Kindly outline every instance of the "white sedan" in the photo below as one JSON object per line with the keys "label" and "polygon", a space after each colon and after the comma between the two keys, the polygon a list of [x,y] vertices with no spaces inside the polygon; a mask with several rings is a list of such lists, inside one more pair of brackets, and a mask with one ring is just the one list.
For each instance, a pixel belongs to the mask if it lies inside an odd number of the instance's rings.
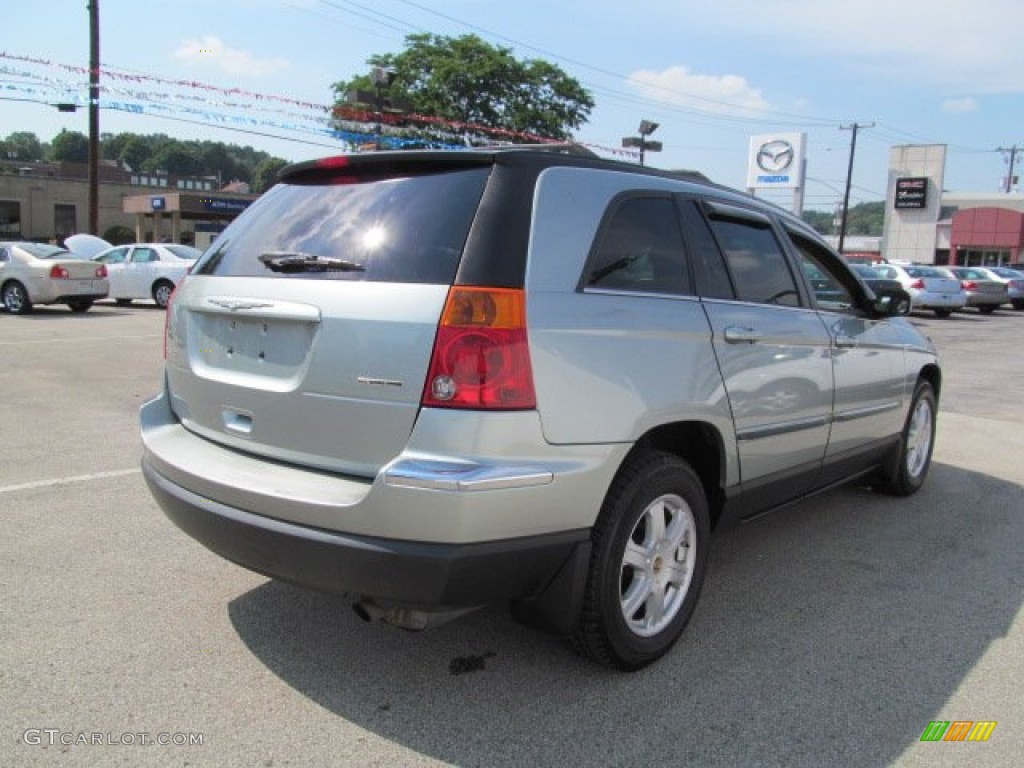
{"label": "white sedan", "polygon": [[115,299],[120,304],[127,304],[136,299],[153,299],[160,308],[165,308],[176,285],[194,264],[201,254],[199,250],[186,245],[147,243],[137,243],[109,248],[91,258],[106,265],[110,283],[109,297]]}
{"label": "white sedan", "polygon": [[107,270],[103,264],[96,264],[57,246],[21,241],[0,242],[0,300],[10,314],[22,314],[30,312],[34,304],[66,304],[73,312],[86,312],[95,300],[105,298],[108,292]]}

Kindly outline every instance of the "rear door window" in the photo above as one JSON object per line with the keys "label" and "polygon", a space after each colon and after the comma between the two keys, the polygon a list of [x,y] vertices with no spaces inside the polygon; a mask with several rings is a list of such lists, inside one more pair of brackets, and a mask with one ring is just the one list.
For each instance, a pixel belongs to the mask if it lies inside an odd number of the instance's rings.
{"label": "rear door window", "polygon": [[364,180],[348,176],[317,183],[279,184],[266,193],[233,222],[197,264],[192,274],[208,275],[443,284],[452,282],[489,173],[489,168],[475,168],[450,172]]}
{"label": "rear door window", "polygon": [[767,217],[738,207],[708,203],[707,207],[709,224],[727,264],[738,299],[751,302],[787,306],[801,306],[800,294],[784,253]]}

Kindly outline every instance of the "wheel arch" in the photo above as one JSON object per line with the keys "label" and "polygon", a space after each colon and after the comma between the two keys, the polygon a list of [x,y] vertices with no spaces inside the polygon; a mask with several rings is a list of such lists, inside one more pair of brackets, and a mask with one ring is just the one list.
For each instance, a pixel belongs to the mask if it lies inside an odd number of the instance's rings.
{"label": "wheel arch", "polygon": [[651,429],[640,438],[623,461],[623,466],[639,452],[647,450],[660,450],[677,456],[691,466],[703,485],[708,503],[712,527],[716,525],[724,505],[725,496],[724,491],[727,461],[724,440],[718,429],[709,423],[701,421],[683,421],[664,424]]}
{"label": "wheel arch", "polygon": [[931,386],[933,390],[937,405],[940,398],[942,375],[941,370],[937,364],[931,363],[922,368],[918,375],[918,379],[927,381]]}

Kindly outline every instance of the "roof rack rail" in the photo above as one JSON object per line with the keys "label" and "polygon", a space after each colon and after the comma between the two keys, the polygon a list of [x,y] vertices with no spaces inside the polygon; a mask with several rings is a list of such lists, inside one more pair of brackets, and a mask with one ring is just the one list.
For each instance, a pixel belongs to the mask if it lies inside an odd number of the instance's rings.
{"label": "roof rack rail", "polygon": [[513,143],[509,144],[476,145],[471,148],[486,151],[522,150],[545,151],[594,158],[598,159],[599,155],[582,145],[574,142],[567,141],[562,142]]}

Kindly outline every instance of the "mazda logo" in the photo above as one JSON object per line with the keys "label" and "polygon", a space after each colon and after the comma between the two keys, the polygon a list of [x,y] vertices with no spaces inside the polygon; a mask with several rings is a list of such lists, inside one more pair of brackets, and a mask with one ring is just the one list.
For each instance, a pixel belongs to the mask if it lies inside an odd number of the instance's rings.
{"label": "mazda logo", "polygon": [[762,145],[756,156],[757,165],[763,170],[770,173],[778,173],[788,168],[793,163],[795,152],[793,146],[786,140],[773,140]]}

